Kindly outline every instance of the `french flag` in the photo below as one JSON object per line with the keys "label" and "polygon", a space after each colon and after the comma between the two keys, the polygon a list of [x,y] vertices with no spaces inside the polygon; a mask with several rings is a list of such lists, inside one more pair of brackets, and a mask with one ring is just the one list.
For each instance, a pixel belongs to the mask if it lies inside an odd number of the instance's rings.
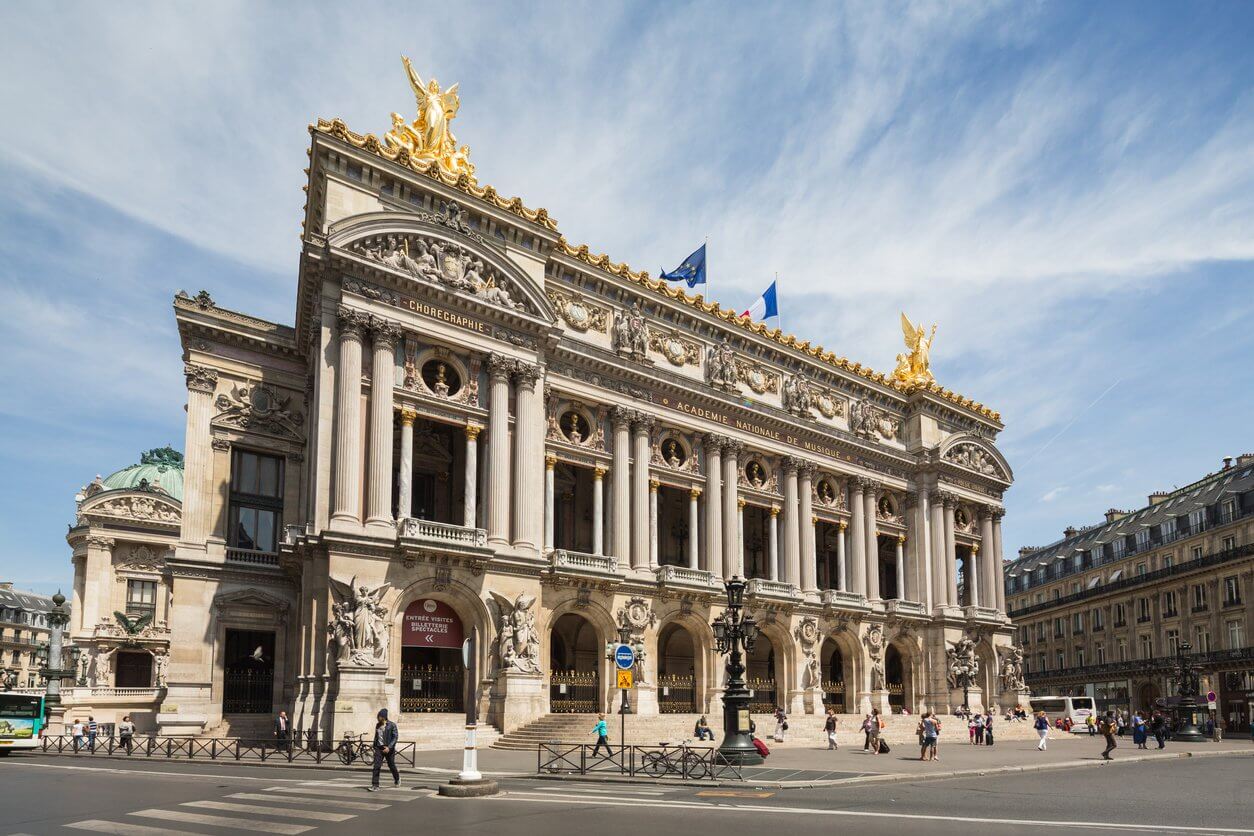
{"label": "french flag", "polygon": [[772,327],[779,327],[779,310],[777,300],[777,280],[775,280],[750,307],[741,314],[741,318],[748,317],[754,321],[760,321]]}

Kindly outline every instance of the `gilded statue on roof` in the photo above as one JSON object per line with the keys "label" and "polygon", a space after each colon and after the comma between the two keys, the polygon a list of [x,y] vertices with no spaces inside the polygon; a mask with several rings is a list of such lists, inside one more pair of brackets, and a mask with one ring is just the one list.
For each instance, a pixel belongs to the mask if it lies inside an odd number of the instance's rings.
{"label": "gilded statue on roof", "polygon": [[392,129],[385,134],[385,144],[392,149],[404,148],[414,160],[432,160],[449,173],[456,175],[465,174],[473,178],[474,167],[469,161],[469,148],[465,145],[458,147],[449,123],[456,117],[460,104],[456,83],[443,91],[435,77],[425,82],[417,73],[407,57],[402,58],[417,104],[417,118],[408,124],[399,113],[392,113]]}
{"label": "gilded statue on roof", "polygon": [[930,336],[926,333],[924,325],[913,325],[903,312],[901,316],[901,322],[905,344],[910,351],[896,355],[897,365],[892,376],[894,381],[910,387],[924,386],[935,381],[930,369],[930,349],[936,333],[936,325],[932,326]]}

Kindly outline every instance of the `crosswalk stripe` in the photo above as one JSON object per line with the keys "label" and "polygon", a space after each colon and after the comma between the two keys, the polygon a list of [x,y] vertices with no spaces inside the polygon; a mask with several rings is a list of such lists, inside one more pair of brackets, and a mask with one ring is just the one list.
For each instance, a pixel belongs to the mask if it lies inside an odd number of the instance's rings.
{"label": "crosswalk stripe", "polygon": [[[339,796],[361,796],[370,784],[365,783],[354,786],[348,785],[341,787],[334,788],[326,787],[274,787],[268,788],[263,791],[288,794],[324,796],[328,795]],[[397,801],[410,801],[430,795],[426,791],[416,793],[402,789],[397,789],[390,787],[384,787],[379,791],[383,794],[379,797],[390,802]]]}
{"label": "crosswalk stripe", "polygon": [[336,808],[366,811],[376,811],[384,809],[390,806],[389,804],[360,801],[350,801],[337,799],[303,798],[283,796],[279,797],[257,793],[242,792],[228,795],[227,798],[255,801],[280,802],[286,804],[294,804],[317,805]]}
{"label": "crosswalk stripe", "polygon": [[278,807],[204,800],[200,801],[184,802],[180,806],[193,807],[231,812],[250,813],[300,819],[340,822],[354,818],[355,814]]}
{"label": "crosswalk stripe", "polygon": [[77,822],[66,824],[65,827],[120,836],[167,836],[167,834],[189,834],[189,836],[196,836],[192,831],[173,830],[169,828],[157,828],[134,824],[99,820],[85,820]]}
{"label": "crosswalk stripe", "polygon": [[242,819],[230,817],[192,813],[179,810],[167,810],[152,808],[144,810],[131,812],[127,815],[145,817],[180,822],[267,833],[285,834],[283,836],[293,836],[311,830],[314,826]]}

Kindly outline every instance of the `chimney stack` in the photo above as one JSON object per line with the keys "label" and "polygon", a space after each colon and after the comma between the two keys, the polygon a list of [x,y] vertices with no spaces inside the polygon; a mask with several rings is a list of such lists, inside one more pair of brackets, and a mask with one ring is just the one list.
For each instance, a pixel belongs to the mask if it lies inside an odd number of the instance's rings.
{"label": "chimney stack", "polygon": [[1127,515],[1128,512],[1112,508],[1106,511],[1105,515],[1105,519],[1107,523],[1113,522]]}
{"label": "chimney stack", "polygon": [[1064,529],[1064,538],[1069,539],[1073,537],[1078,533],[1078,529],[1073,526],[1069,526]]}
{"label": "chimney stack", "polygon": [[1231,468],[1233,464],[1233,456],[1224,456],[1223,459],[1223,470],[1227,470]]}
{"label": "chimney stack", "polygon": [[1162,503],[1170,496],[1169,492],[1159,491],[1150,494],[1148,497],[1148,505],[1153,506]]}

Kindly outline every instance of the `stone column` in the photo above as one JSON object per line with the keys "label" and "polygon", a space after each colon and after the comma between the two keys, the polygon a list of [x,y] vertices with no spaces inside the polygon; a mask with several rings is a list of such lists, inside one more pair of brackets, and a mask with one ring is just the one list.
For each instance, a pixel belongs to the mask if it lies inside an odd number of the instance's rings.
{"label": "stone column", "polygon": [[849,585],[847,577],[846,542],[846,537],[847,521],[841,520],[836,524],[838,525],[837,548],[837,588],[841,591],[847,591]]}
{"label": "stone column", "polygon": [[736,560],[733,574],[736,574],[742,577],[747,577],[745,570],[743,554],[744,527],[744,509],[746,505],[746,501],[743,497],[737,498],[737,513],[736,530],[738,543],[736,553]]}
{"label": "stone column", "polygon": [[593,554],[600,555],[604,554],[604,481],[605,469],[599,464],[594,467],[593,498]]}
{"label": "stone column", "polygon": [[514,546],[520,550],[537,551],[540,537],[536,529],[538,523],[542,523],[542,515],[535,511],[536,501],[542,498],[542,475],[543,445],[537,442],[537,429],[542,423],[541,400],[535,388],[543,373],[538,365],[515,361],[514,377],[516,390],[516,416],[514,430],[513,481],[513,524]]}
{"label": "stone column", "polygon": [[944,508],[944,557],[946,585],[946,597],[952,606],[960,606],[961,602],[958,596],[955,542],[955,510],[958,498],[950,493],[943,496]]}
{"label": "stone column", "polygon": [[650,439],[653,423],[652,417],[636,412],[633,421],[633,458],[631,478],[631,565],[633,569],[647,569],[650,564],[650,525],[649,492],[651,448]]}
{"label": "stone column", "polygon": [[694,570],[699,569],[699,539],[698,534],[700,526],[699,507],[700,489],[693,486],[690,490],[689,515],[688,566]]}
{"label": "stone column", "polygon": [[631,566],[630,465],[630,424],[633,411],[621,406],[611,407],[610,415],[613,429],[612,498],[612,525],[611,550],[621,566]]}
{"label": "stone column", "polygon": [[478,448],[478,437],[482,429],[479,425],[469,424],[465,428],[465,457],[463,525],[469,528],[477,528]]}
{"label": "stone column", "polygon": [[706,478],[705,515],[705,547],[703,569],[709,571],[722,578],[722,478],[721,449],[725,438],[712,434],[707,434],[703,440],[706,454],[705,467]]}
{"label": "stone column", "polygon": [[386,533],[394,532],[395,522],[391,510],[392,494],[393,418],[395,351],[396,340],[401,337],[401,331],[395,324],[372,316],[370,327],[373,342],[370,408],[369,479],[367,525]]}
{"label": "stone column", "polygon": [[510,539],[510,504],[511,476],[510,472],[509,403],[510,377],[514,367],[514,360],[495,353],[488,357],[489,381],[488,462],[488,494],[487,523],[488,543],[500,547],[508,546]]}
{"label": "stone column", "polygon": [[913,573],[916,585],[913,593],[918,601],[924,604],[929,613],[934,605],[933,590],[930,521],[930,505],[928,491],[920,489],[914,495],[917,502],[914,519],[914,528],[911,533],[914,549],[914,562]]}
{"label": "stone column", "polygon": [[213,401],[218,375],[216,370],[186,362],[184,369],[188,394],[185,445],[184,497],[182,507],[181,541],[202,550],[211,531],[215,488],[213,481],[213,455],[211,428]]}
{"label": "stone column", "polygon": [[866,547],[863,490],[863,479],[854,477],[849,486],[851,519],[850,538],[852,549],[850,564],[850,591],[863,596],[867,595],[866,576]]}
{"label": "stone column", "polygon": [[649,479],[649,515],[648,519],[649,529],[649,546],[648,550],[649,558],[649,565],[652,569],[659,565],[658,556],[658,493],[660,485],[656,479]]}
{"label": "stone column", "polygon": [[778,506],[772,505],[769,511],[769,552],[770,580],[775,581],[780,581],[778,551],[778,518],[780,510]]}
{"label": "stone column", "polygon": [[743,443],[734,439],[728,439],[723,448],[723,477],[724,481],[723,500],[723,554],[722,569],[724,578],[736,574],[741,562],[741,528],[738,524],[739,519],[738,506],[738,480],[739,474],[738,457],[743,448]]}
{"label": "stone column", "polygon": [[797,468],[799,463],[796,458],[789,456],[782,460],[783,480],[783,514],[784,518],[783,551],[784,570],[782,580],[787,583],[801,585],[800,514],[798,503],[798,483]]}
{"label": "stone column", "polygon": [[968,562],[970,565],[964,567],[964,582],[970,585],[968,599],[970,606],[981,606],[982,582],[980,578],[982,571],[982,562],[979,557],[980,549],[977,543],[970,547]]}
{"label": "stone column", "polygon": [[412,513],[413,436],[413,427],[418,413],[411,406],[403,406],[400,411],[401,429],[401,440],[400,459],[397,479],[398,489],[397,518],[402,519],[410,517]]}
{"label": "stone column", "polygon": [[931,539],[932,595],[935,608],[951,605],[948,593],[947,576],[945,566],[945,526],[944,493],[934,491],[929,494],[930,530]]}
{"label": "stone column", "polygon": [[545,458],[545,493],[544,516],[544,542],[542,553],[546,553],[554,548],[555,500],[555,471],[556,458],[548,454]]}
{"label": "stone column", "polygon": [[907,600],[905,593],[905,581],[904,548],[906,540],[905,535],[898,535],[895,547],[895,568],[897,589],[896,596],[897,600]]}
{"label": "stone column", "polygon": [[979,510],[979,518],[981,534],[981,545],[984,556],[981,562],[982,575],[980,586],[983,594],[980,605],[988,608],[997,609],[997,568],[994,564],[995,555],[992,514],[994,510],[992,506],[984,505]]}
{"label": "stone column", "polygon": [[1005,593],[1004,566],[1004,554],[1002,550],[1001,525],[1001,520],[1004,514],[1004,510],[1000,508],[994,508],[992,515],[993,523],[993,546],[991,558],[996,567],[995,580],[996,597],[998,610],[1003,613],[1007,612]]}
{"label": "stone column", "polygon": [[335,498],[332,516],[332,527],[354,529],[361,524],[361,484],[362,462],[361,409],[362,335],[368,322],[368,314],[341,305],[337,313],[339,336],[339,365],[336,372],[337,388],[335,410]]}
{"label": "stone column", "polygon": [[799,478],[798,489],[798,509],[800,564],[799,587],[805,592],[817,592],[817,575],[815,537],[815,522],[812,505],[812,483],[816,468],[813,463],[805,462],[796,469]]}
{"label": "stone column", "polygon": [[867,598],[878,599],[882,596],[879,584],[879,568],[878,535],[876,523],[877,499],[881,483],[872,479],[863,479],[863,498],[864,528],[866,540],[866,572]]}

